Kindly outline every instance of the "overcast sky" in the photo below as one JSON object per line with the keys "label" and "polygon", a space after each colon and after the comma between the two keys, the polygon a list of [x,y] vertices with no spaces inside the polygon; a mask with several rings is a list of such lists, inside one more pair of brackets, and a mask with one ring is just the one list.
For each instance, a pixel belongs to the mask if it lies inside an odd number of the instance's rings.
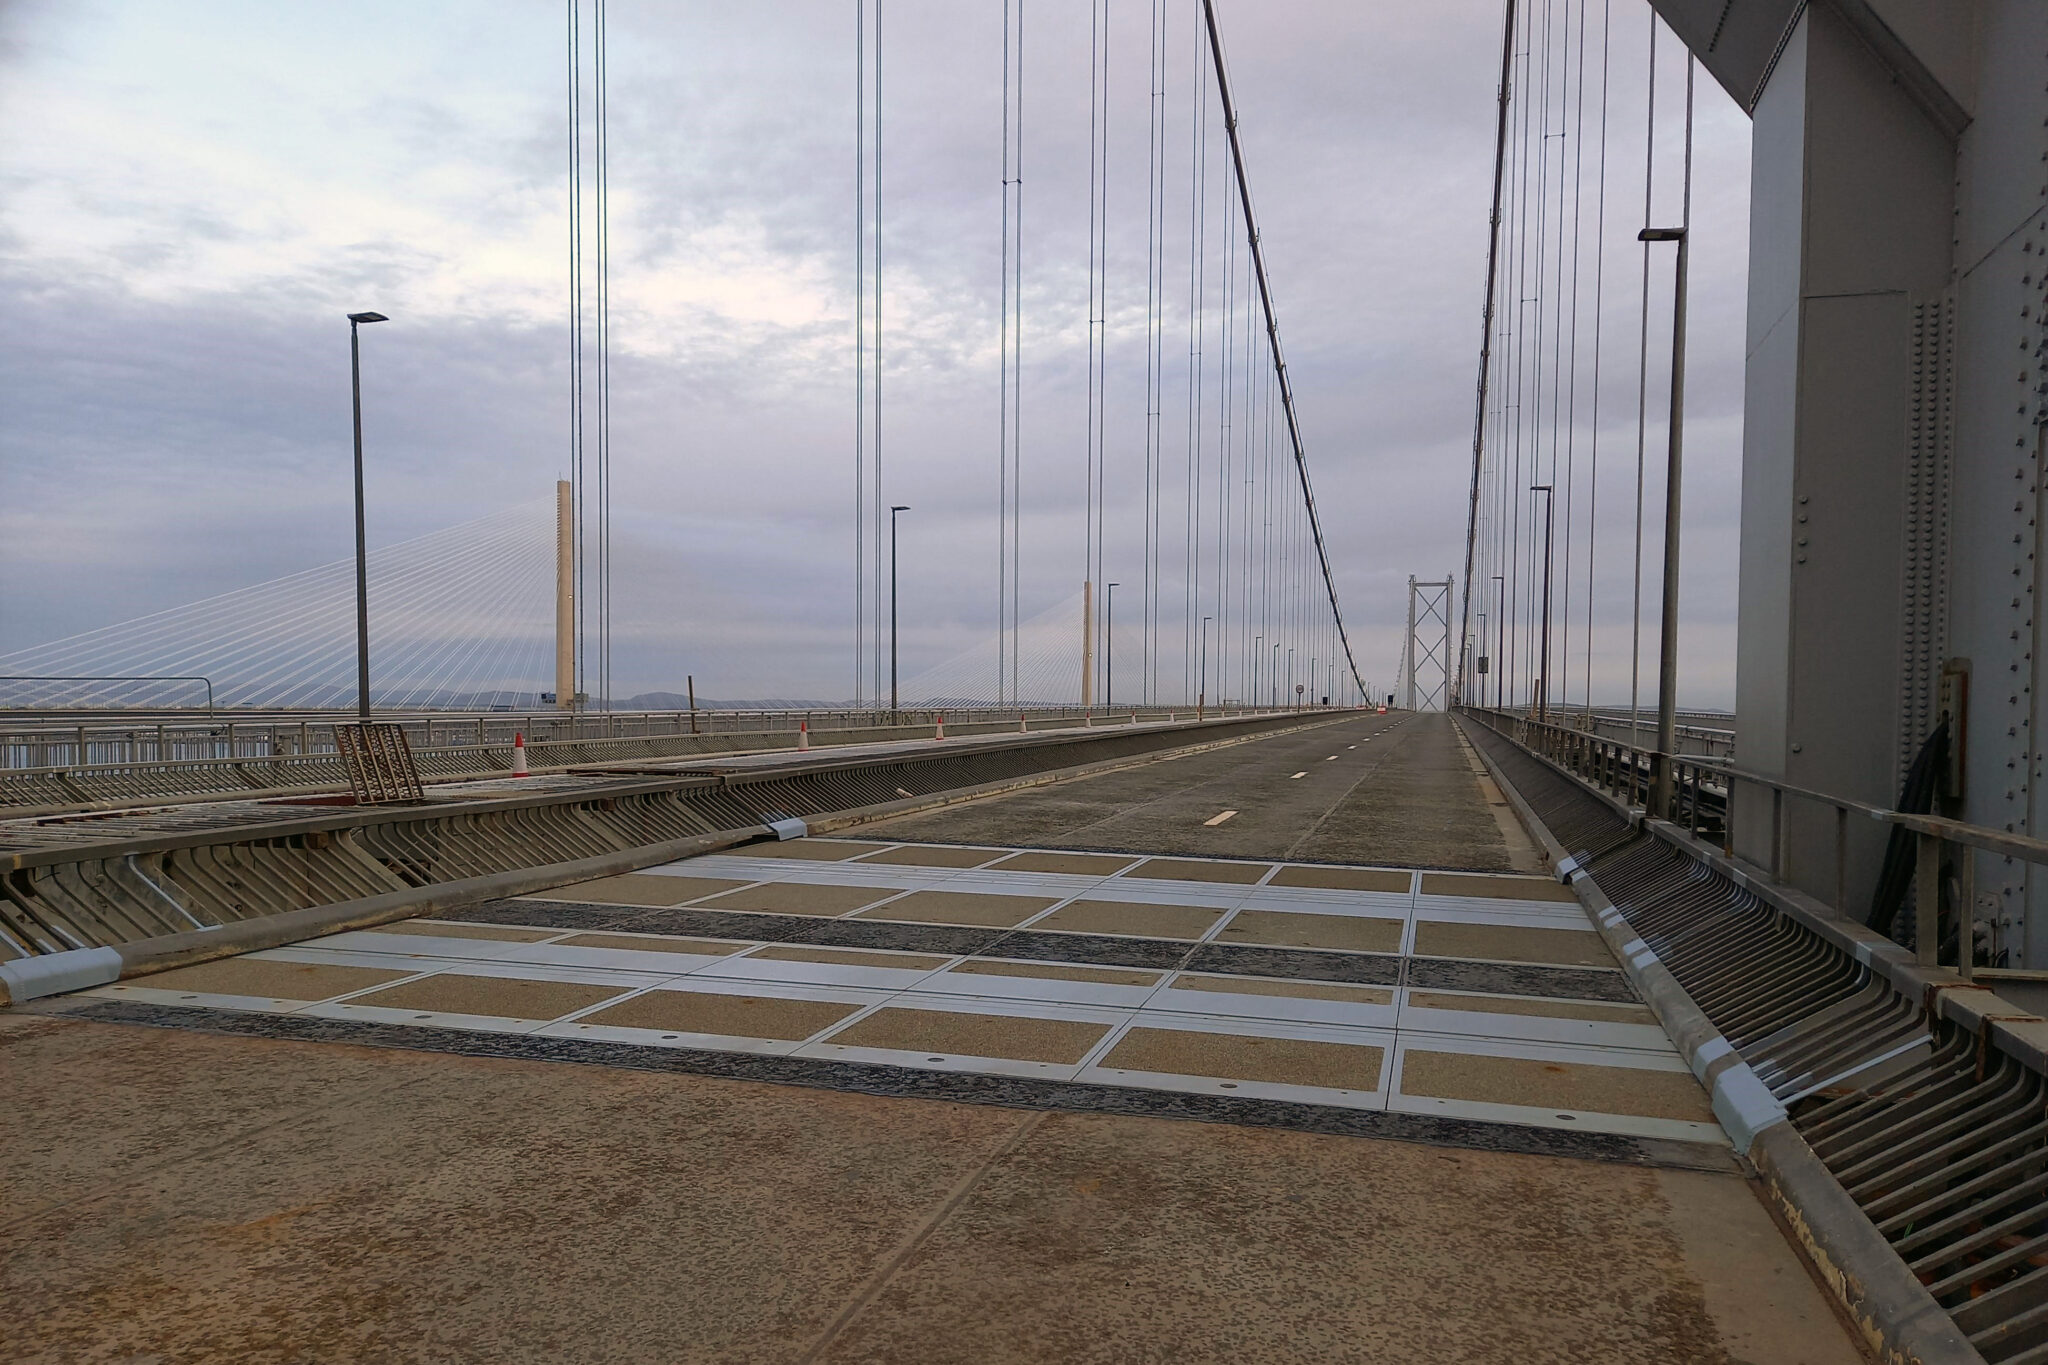
{"label": "overcast sky", "polygon": [[[346,310],[392,314],[364,336],[371,544],[385,545],[548,496],[567,459],[567,125],[562,3],[0,2],[0,655],[337,560],[351,549]],[[614,470],[618,523],[615,693],[678,687],[690,672],[705,695],[846,697],[852,681],[853,0],[736,5],[613,0],[610,7]],[[1460,571],[1492,150],[1499,0],[1407,5],[1219,0],[1253,187],[1338,585],[1366,677],[1387,680],[1399,648],[1407,577]],[[926,673],[988,642],[995,629],[1000,0],[885,0],[888,495],[916,507],[903,522],[903,669]],[[1028,0],[1024,604],[1027,619],[1070,598],[1081,580],[1089,7],[1074,0]],[[1699,90],[1689,405],[1683,701],[1731,702],[1749,127],[1738,109],[1704,77]],[[1626,699],[1646,4],[1613,0],[1595,700]],[[1108,422],[1110,577],[1142,577],[1148,1],[1115,0],[1111,25]],[[1198,8],[1169,3],[1167,355],[1185,359],[1189,114]],[[1666,95],[1683,65],[1667,37]],[[1664,143],[1662,177],[1675,181],[1677,144]],[[1186,381],[1168,371],[1169,415]]]}

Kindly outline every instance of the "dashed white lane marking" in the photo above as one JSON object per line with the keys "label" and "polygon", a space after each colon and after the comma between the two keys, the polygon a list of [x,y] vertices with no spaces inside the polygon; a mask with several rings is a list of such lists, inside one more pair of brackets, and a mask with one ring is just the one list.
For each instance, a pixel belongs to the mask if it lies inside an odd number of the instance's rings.
{"label": "dashed white lane marking", "polygon": [[1336,761],[1339,756],[1334,754],[1326,757],[1326,761]]}
{"label": "dashed white lane marking", "polygon": [[1226,810],[1204,822],[1204,826],[1218,826],[1235,816],[1238,812],[1234,810]]}
{"label": "dashed white lane marking", "polygon": [[1304,770],[1300,772],[1297,772],[1291,775],[1290,780],[1298,779],[1304,777],[1306,774]]}

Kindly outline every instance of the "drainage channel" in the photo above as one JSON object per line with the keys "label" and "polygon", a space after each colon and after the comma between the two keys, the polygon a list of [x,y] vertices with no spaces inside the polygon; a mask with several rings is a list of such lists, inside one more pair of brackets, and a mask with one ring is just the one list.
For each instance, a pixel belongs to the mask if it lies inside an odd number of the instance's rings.
{"label": "drainage channel", "polygon": [[[437,790],[426,803],[365,808],[251,800],[0,827],[0,980],[19,1000],[34,960],[222,931],[252,921],[374,901],[399,909],[422,894],[516,875],[541,887],[575,880],[598,862],[618,872],[682,856],[677,850],[800,833],[821,815],[843,822],[1243,740],[1335,719],[1271,716],[1122,727],[1118,730],[954,740],[864,756],[791,755],[779,763],[706,771],[703,766],[561,775]],[[584,869],[547,882],[552,868]]]}
{"label": "drainage channel", "polygon": [[1883,1359],[2048,1365],[2048,1023],[1947,972],[1919,965],[1907,950],[1696,842],[1682,830],[1628,810],[1469,714],[1460,726],[1550,852],[1713,1097],[1717,1114],[1763,1178],[1794,1232]]}

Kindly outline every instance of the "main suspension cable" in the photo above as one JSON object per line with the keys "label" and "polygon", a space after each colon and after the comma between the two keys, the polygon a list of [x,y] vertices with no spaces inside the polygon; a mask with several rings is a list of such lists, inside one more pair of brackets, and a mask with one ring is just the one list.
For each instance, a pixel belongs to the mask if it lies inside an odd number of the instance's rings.
{"label": "main suspension cable", "polygon": [[1343,621],[1325,541],[1315,503],[1296,406],[1280,343],[1274,304],[1245,169],[1236,113],[1212,0],[1203,0],[1205,23],[1245,229],[1265,321],[1267,341],[1278,383],[1305,511],[1313,539],[1332,618],[1354,681],[1362,682]]}

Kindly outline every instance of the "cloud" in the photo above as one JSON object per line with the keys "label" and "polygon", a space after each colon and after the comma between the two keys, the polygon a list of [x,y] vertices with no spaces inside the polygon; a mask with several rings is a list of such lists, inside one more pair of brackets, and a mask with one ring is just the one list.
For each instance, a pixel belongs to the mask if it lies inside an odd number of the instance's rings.
{"label": "cloud", "polygon": [[[1,650],[13,650],[336,559],[350,547],[346,310],[375,306],[395,320],[363,334],[372,542],[391,543],[540,496],[568,468],[566,63],[559,6],[454,6],[18,5],[0,11],[0,122],[28,133],[0,143],[0,432]],[[706,694],[844,695],[852,669],[853,7],[826,3],[620,9],[611,16],[612,445],[618,530],[615,666],[622,690],[678,689],[690,670]],[[1407,577],[1461,570],[1498,32],[1493,0],[1398,8],[1292,1],[1221,6],[1257,207],[1334,565],[1364,671],[1384,679],[1398,651]],[[905,670],[926,671],[977,647],[994,632],[1000,65],[997,7],[894,0],[885,7],[885,457],[891,495],[916,507],[904,520]],[[1085,383],[1088,22],[1079,7],[1029,7],[1027,25],[1024,608],[1027,618],[1067,600],[1080,586]],[[1687,617],[1710,642],[1733,616],[1748,125],[1703,83],[1687,492]],[[1606,235],[1595,695],[1625,695],[1633,468],[1643,6],[1617,6]],[[1109,570],[1127,584],[1144,579],[1148,93],[1144,8],[1119,7],[1112,28],[1106,416]],[[1162,651],[1181,649],[1190,171],[1195,6],[1174,4],[1166,76]],[[1206,451],[1217,449],[1225,190],[1220,140],[1209,148]],[[1687,650],[1689,703],[1733,696],[1719,652]],[[1590,276],[1579,325],[1583,383],[1590,385]],[[1255,468],[1285,492],[1285,448],[1267,469],[1262,424]]]}

